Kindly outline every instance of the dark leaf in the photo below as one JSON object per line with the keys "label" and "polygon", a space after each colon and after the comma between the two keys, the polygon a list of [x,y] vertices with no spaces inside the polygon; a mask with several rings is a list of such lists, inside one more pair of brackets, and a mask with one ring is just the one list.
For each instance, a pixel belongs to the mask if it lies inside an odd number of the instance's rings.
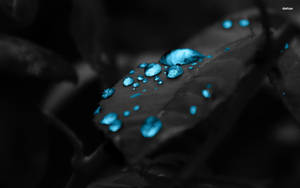
{"label": "dark leaf", "polygon": [[1,0],[0,2],[0,6],[2,10],[9,18],[15,22],[20,25],[27,25],[31,24],[34,20],[36,16],[38,9],[38,0]]}
{"label": "dark leaf", "polygon": [[[132,163],[136,162],[142,157],[161,146],[168,141],[185,133],[190,130],[196,130],[208,128],[217,132],[222,132],[219,127],[225,126],[236,118],[239,111],[260,85],[265,73],[265,71],[251,63],[258,50],[264,43],[261,24],[259,23],[257,11],[246,11],[226,18],[233,20],[233,27],[227,30],[222,28],[222,21],[205,30],[198,36],[186,43],[183,47],[194,49],[205,55],[212,55],[211,59],[206,58],[203,63],[199,63],[193,70],[189,70],[189,65],[183,66],[184,74],[180,77],[174,80],[167,79],[163,72],[159,75],[164,82],[164,85],[159,85],[151,78],[148,83],[143,84],[134,91],[129,87],[122,86],[122,80],[114,86],[116,90],[115,94],[109,99],[101,101],[102,111],[95,119],[98,127],[106,132],[112,138],[116,145],[124,154],[127,160]],[[153,138],[144,138],[139,130],[148,116],[155,116],[160,119],[163,125],[159,133]],[[99,123],[105,115],[112,112],[117,113],[119,118],[123,121],[123,126],[118,133],[110,133],[107,126],[99,124]],[[238,21],[245,18],[250,20],[250,27],[239,27]],[[190,105],[198,106],[197,114],[193,116],[189,113]],[[207,88],[208,84],[212,87],[208,89],[212,95],[210,98],[206,98],[202,91]],[[233,112],[233,117],[226,117],[227,112],[233,110],[231,105],[236,105],[237,113]],[[143,70],[137,67],[135,75],[127,75],[136,78],[138,74],[143,74]],[[131,115],[127,117],[122,116],[125,110],[132,111]],[[131,109],[136,105],[140,105],[140,110],[135,112]],[[133,98],[129,97],[136,93],[141,93],[141,96]],[[143,88],[148,91],[142,92]],[[224,49],[229,48],[229,51]]]}
{"label": "dark leaf", "polygon": [[13,77],[18,77],[23,78],[28,77],[39,78],[37,79],[53,82],[65,80],[69,80],[75,82],[77,81],[77,76],[74,68],[60,57],[54,53],[50,51],[24,40],[1,35],[0,38],[0,72],[2,72],[2,77],[4,74],[10,77],[14,75]]}

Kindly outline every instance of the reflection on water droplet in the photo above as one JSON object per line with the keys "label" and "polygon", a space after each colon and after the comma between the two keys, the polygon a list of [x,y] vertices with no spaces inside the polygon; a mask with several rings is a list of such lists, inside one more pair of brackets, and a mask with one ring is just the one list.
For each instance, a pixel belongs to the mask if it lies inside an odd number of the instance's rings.
{"label": "reflection on water droplet", "polygon": [[183,70],[181,67],[181,66],[176,65],[174,66],[169,67],[169,69],[167,71],[167,77],[171,79],[177,78],[178,77],[182,75],[184,71]]}
{"label": "reflection on water droplet", "polygon": [[123,112],[123,115],[126,117],[130,116],[130,112],[131,111],[127,110]]}
{"label": "reflection on water droplet", "polygon": [[114,94],[115,90],[114,88],[108,88],[104,90],[102,94],[102,98],[105,99],[109,98],[110,97]]}
{"label": "reflection on water droplet", "polygon": [[157,85],[163,85],[163,81],[161,80],[160,79],[157,83],[159,84]]}
{"label": "reflection on water droplet", "polygon": [[148,79],[146,78],[144,78],[142,82],[144,83],[144,84],[148,82]]}
{"label": "reflection on water droplet", "polygon": [[152,77],[160,73],[161,71],[161,66],[159,64],[155,63],[150,63],[152,64],[148,64],[145,68],[145,76],[150,77]]}
{"label": "reflection on water droplet", "polygon": [[211,96],[211,94],[209,90],[208,89],[204,89],[203,91],[202,89],[202,94],[204,98],[210,98]]}
{"label": "reflection on water droplet", "polygon": [[95,115],[99,114],[101,110],[101,106],[98,106],[94,112],[94,116]]}
{"label": "reflection on water droplet", "polygon": [[134,70],[130,70],[129,74],[134,74],[136,72]]}
{"label": "reflection on water droplet", "polygon": [[130,77],[125,77],[123,81],[123,86],[125,86],[126,87],[131,85],[132,83],[133,85],[134,79]]}
{"label": "reflection on water droplet", "polygon": [[120,129],[122,126],[122,121],[120,120],[116,120],[112,122],[109,126],[109,130],[112,132],[117,132],[119,129],[120,131]]}
{"label": "reflection on water droplet", "polygon": [[140,81],[141,81],[145,78],[141,75],[138,75],[137,79]]}
{"label": "reflection on water droplet", "polygon": [[134,106],[133,109],[134,111],[138,111],[140,108],[140,106],[138,105]]}
{"label": "reflection on water droplet", "polygon": [[197,61],[203,58],[205,58],[205,56],[201,54],[197,51],[192,49],[184,48],[186,49],[179,49],[173,50],[170,52],[161,57],[160,62],[162,64],[170,66],[179,65],[183,65],[192,63]]}
{"label": "reflection on water droplet", "polygon": [[136,82],[136,83],[133,84],[133,87],[136,88],[140,86],[140,84]]}
{"label": "reflection on water droplet", "polygon": [[101,124],[108,125],[115,121],[116,119],[117,121],[117,114],[115,113],[110,113],[106,115],[105,115],[101,121],[100,122]]}
{"label": "reflection on water droplet", "polygon": [[162,122],[157,118],[153,116],[149,116],[151,117],[148,117],[145,121],[143,125],[142,125],[140,130],[142,135],[147,138],[154,137],[160,130],[162,126]]}
{"label": "reflection on water droplet", "polygon": [[239,25],[242,27],[246,27],[249,26],[250,22],[250,21],[246,19],[242,19],[239,21]]}
{"label": "reflection on water droplet", "polygon": [[135,98],[142,95],[141,93],[138,93],[131,95],[130,98]]}
{"label": "reflection on water droplet", "polygon": [[230,29],[231,28],[233,24],[231,20],[224,20],[222,24],[222,27],[225,29]]}
{"label": "reflection on water droplet", "polygon": [[147,65],[147,63],[142,63],[141,65],[140,63],[138,67],[141,68],[145,68]]}
{"label": "reflection on water droplet", "polygon": [[197,106],[193,105],[191,106],[190,107],[190,113],[191,115],[195,115],[197,112]]}

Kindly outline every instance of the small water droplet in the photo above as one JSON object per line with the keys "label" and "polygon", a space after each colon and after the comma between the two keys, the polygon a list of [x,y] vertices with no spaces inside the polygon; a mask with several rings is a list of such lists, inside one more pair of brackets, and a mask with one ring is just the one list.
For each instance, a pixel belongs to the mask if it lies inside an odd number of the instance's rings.
{"label": "small water droplet", "polygon": [[123,86],[127,87],[128,86],[132,85],[134,81],[134,79],[130,77],[125,77],[123,81]]}
{"label": "small water droplet", "polygon": [[160,62],[162,64],[170,66],[179,65],[183,65],[190,64],[199,60],[203,58],[205,58],[205,56],[201,54],[197,51],[192,49],[185,48],[183,49],[175,49],[161,57]]}
{"label": "small water droplet", "polygon": [[223,50],[226,52],[227,52],[231,49],[228,47]]}
{"label": "small water droplet", "polygon": [[159,64],[155,63],[150,63],[152,64],[148,64],[145,68],[145,76],[150,77],[152,77],[160,73],[161,71],[161,66]]}
{"label": "small water droplet", "polygon": [[137,93],[132,95],[131,94],[130,98],[134,98],[138,97],[142,95],[141,93]]}
{"label": "small water droplet", "polygon": [[190,107],[190,113],[191,115],[195,115],[197,112],[197,106],[193,105],[191,106]]}
{"label": "small water droplet", "polygon": [[225,29],[230,29],[231,28],[233,24],[231,20],[224,20],[222,24],[222,27]]}
{"label": "small water droplet", "polygon": [[142,125],[140,130],[142,135],[147,138],[154,137],[160,130],[162,126],[162,122],[157,118],[155,116],[152,116],[148,117],[145,121],[143,125]]}
{"label": "small water droplet", "polygon": [[144,78],[144,76],[140,75],[138,75],[137,80],[142,81]]}
{"label": "small water droplet", "polygon": [[136,82],[133,84],[134,89],[135,88],[136,88],[140,86],[140,84]]}
{"label": "small water droplet", "polygon": [[123,115],[126,117],[130,116],[130,112],[131,111],[127,110],[123,112]]}
{"label": "small water droplet", "polygon": [[163,81],[161,80],[160,79],[157,83],[159,84],[157,85],[163,85]]}
{"label": "small water droplet", "polygon": [[144,78],[142,82],[144,83],[144,84],[148,82],[148,79],[146,78]]}
{"label": "small water droplet", "polygon": [[178,77],[182,75],[184,71],[183,70],[181,67],[181,66],[176,65],[174,66],[169,67],[169,69],[167,71],[167,77],[171,79],[177,78]]}
{"label": "small water droplet", "polygon": [[117,120],[117,114],[112,112],[113,113],[110,113],[104,116],[102,120],[101,119],[100,123],[105,125],[109,125],[116,120]]}
{"label": "small water droplet", "polygon": [[109,130],[112,132],[117,132],[119,129],[120,131],[120,129],[122,126],[122,121],[120,120],[116,120],[112,122],[109,126]]}
{"label": "small water droplet", "polygon": [[203,91],[202,89],[202,94],[204,98],[210,98],[211,96],[211,94],[209,90],[208,89],[204,89]]}
{"label": "small water droplet", "polygon": [[199,63],[195,62],[190,65],[194,66],[198,64]]}
{"label": "small water droplet", "polygon": [[147,63],[141,63],[141,65],[140,63],[138,67],[141,68],[145,68],[147,65]]}
{"label": "small water droplet", "polygon": [[134,70],[130,70],[129,74],[131,74],[131,75],[135,73],[135,71]]}
{"label": "small water droplet", "polygon": [[133,109],[134,111],[138,111],[140,108],[140,106],[138,105],[134,106]]}
{"label": "small water droplet", "polygon": [[155,76],[154,80],[156,81],[160,80],[160,77],[159,76]]}
{"label": "small water droplet", "polygon": [[101,106],[98,106],[94,112],[94,115],[98,115],[99,114],[101,110]]}
{"label": "small water droplet", "polygon": [[239,21],[239,25],[242,27],[246,27],[250,25],[250,21],[246,19],[242,19]]}
{"label": "small water droplet", "polygon": [[114,94],[115,90],[114,88],[108,88],[104,90],[102,94],[102,98],[105,99],[109,98],[110,97]]}
{"label": "small water droplet", "polygon": [[285,43],[284,49],[287,50],[289,48],[289,44],[287,43]]}
{"label": "small water droplet", "polygon": [[193,70],[193,66],[189,66],[191,67],[188,67],[189,70]]}

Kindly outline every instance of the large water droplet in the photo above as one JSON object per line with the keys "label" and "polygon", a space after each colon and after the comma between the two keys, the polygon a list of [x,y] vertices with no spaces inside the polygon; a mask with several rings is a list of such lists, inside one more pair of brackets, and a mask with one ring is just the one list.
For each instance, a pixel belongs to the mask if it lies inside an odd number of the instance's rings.
{"label": "large water droplet", "polygon": [[139,93],[137,93],[132,95],[131,94],[130,98],[135,98],[143,94]]}
{"label": "large water droplet", "polygon": [[161,63],[170,66],[179,65],[183,65],[193,63],[203,58],[205,58],[205,56],[201,54],[197,51],[192,49],[188,49],[187,48],[183,49],[179,49],[173,50],[170,52],[161,57],[160,62]]}
{"label": "large water droplet", "polygon": [[126,117],[130,116],[130,112],[131,111],[127,110],[123,112],[123,115]]}
{"label": "large water droplet", "polygon": [[158,133],[162,126],[162,122],[157,118],[153,116],[149,116],[151,117],[148,117],[145,121],[143,125],[142,125],[140,130],[142,135],[147,138],[153,137]]}
{"label": "large water droplet", "polygon": [[202,89],[202,94],[204,98],[210,98],[211,96],[211,94],[209,90],[208,89],[204,89],[203,91]]}
{"label": "large water droplet", "polygon": [[141,65],[140,63],[138,67],[141,68],[145,68],[147,65],[147,63],[142,63]]}
{"label": "large water droplet", "polygon": [[159,64],[155,63],[150,63],[152,64],[148,64],[145,68],[145,76],[150,77],[152,77],[160,73],[161,71],[161,66]]}
{"label": "large water droplet", "polygon": [[115,121],[116,119],[117,121],[117,114],[112,112],[113,113],[110,113],[104,116],[102,120],[101,119],[100,123],[105,125],[109,125]]}
{"label": "large water droplet", "polygon": [[246,19],[242,19],[239,21],[239,25],[242,27],[246,27],[250,25],[250,21]]}
{"label": "large water droplet", "polygon": [[114,88],[108,88],[104,90],[102,94],[102,98],[105,99],[109,98],[110,97],[114,94],[115,90]]}
{"label": "large water droplet", "polygon": [[140,108],[140,106],[138,105],[134,106],[133,109],[134,111],[138,111]]}
{"label": "large water droplet", "polygon": [[127,87],[128,86],[132,85],[134,81],[134,79],[130,77],[125,77],[127,78],[124,78],[123,82],[123,86]]}
{"label": "large water droplet", "polygon": [[137,80],[142,81],[144,78],[144,76],[140,75],[138,75],[137,78]]}
{"label": "large water droplet", "polygon": [[101,110],[101,106],[98,106],[94,112],[94,116],[95,115],[99,114]]}
{"label": "large water droplet", "polygon": [[116,120],[112,122],[109,126],[109,130],[112,132],[117,132],[119,129],[120,131],[120,129],[122,126],[122,121],[120,120]]}
{"label": "large water droplet", "polygon": [[190,107],[190,113],[191,115],[195,115],[197,112],[197,106],[193,105],[191,106]]}
{"label": "large water droplet", "polygon": [[182,66],[174,65],[176,66],[172,66],[168,68],[167,73],[167,77],[171,79],[177,78],[178,77],[182,75],[184,71],[183,70],[181,67]]}
{"label": "large water droplet", "polygon": [[140,86],[140,84],[136,82],[136,83],[133,84],[133,87],[136,88]]}
{"label": "large water droplet", "polygon": [[222,24],[222,27],[225,29],[230,29],[231,28],[233,24],[231,20],[224,20]]}

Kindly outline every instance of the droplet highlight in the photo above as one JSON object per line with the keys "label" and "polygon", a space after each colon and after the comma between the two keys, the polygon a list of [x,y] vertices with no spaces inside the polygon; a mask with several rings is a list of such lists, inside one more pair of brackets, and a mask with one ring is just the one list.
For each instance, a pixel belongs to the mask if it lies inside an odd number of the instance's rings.
{"label": "droplet highlight", "polygon": [[239,21],[239,25],[242,27],[246,27],[250,25],[250,21],[246,19],[242,19]]}
{"label": "droplet highlight", "polygon": [[123,115],[126,117],[130,116],[130,112],[131,111],[127,110],[123,112]]}
{"label": "droplet highlight", "polygon": [[140,130],[142,135],[147,138],[149,138],[153,137],[159,132],[162,127],[162,123],[159,119],[154,116],[149,116],[151,117],[148,117],[145,121],[143,125],[142,125]]}
{"label": "droplet highlight", "polygon": [[132,85],[134,81],[134,79],[130,77],[125,77],[123,81],[123,86],[127,87],[128,86]]}
{"label": "droplet highlight", "polygon": [[109,131],[114,132],[115,132],[119,131],[122,126],[122,121],[120,120],[116,120],[112,122],[109,126]]}
{"label": "droplet highlight", "polygon": [[225,29],[229,29],[233,26],[233,22],[230,20],[224,20],[222,23],[222,27]]}
{"label": "droplet highlight", "polygon": [[138,105],[134,106],[133,109],[134,111],[138,111],[140,108],[140,106]]}
{"label": "droplet highlight", "polygon": [[208,89],[204,89],[203,91],[202,89],[202,94],[204,98],[211,98],[211,94],[209,90]]}
{"label": "droplet highlight", "polygon": [[197,106],[193,105],[191,106],[190,107],[190,113],[191,115],[195,115],[197,112]]}

